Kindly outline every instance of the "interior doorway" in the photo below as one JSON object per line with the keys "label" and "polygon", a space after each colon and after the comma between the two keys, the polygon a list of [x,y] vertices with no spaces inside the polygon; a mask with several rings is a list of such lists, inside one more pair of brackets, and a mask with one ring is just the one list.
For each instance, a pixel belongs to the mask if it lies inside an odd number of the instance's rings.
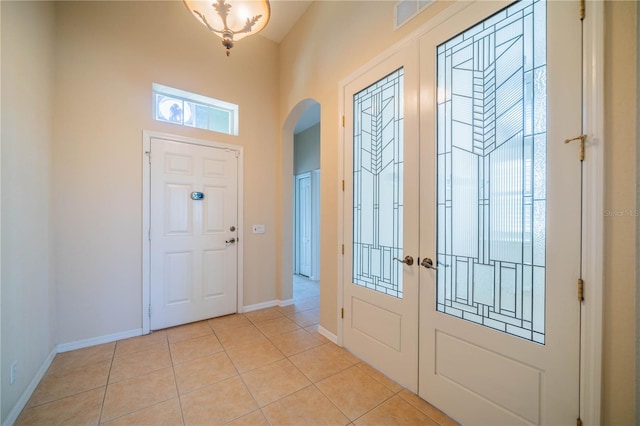
{"label": "interior doorway", "polygon": [[316,294],[320,275],[319,261],[320,175],[320,105],[316,103],[306,109],[304,113],[297,122],[294,130],[293,147],[293,194],[294,218],[293,241],[294,266],[293,273],[293,294],[295,300],[308,293],[310,289],[316,288]]}
{"label": "interior doorway", "polygon": [[[279,297],[281,305],[288,305],[296,302],[301,294],[308,294],[304,287],[308,284],[316,287],[315,293],[319,294],[320,280],[320,184],[321,177],[320,158],[320,104],[312,99],[306,99],[299,102],[291,111],[285,121],[282,131],[281,185],[282,199],[281,228],[281,262],[279,266],[279,280],[281,284]],[[294,294],[295,287],[305,283],[298,292],[298,297]]]}

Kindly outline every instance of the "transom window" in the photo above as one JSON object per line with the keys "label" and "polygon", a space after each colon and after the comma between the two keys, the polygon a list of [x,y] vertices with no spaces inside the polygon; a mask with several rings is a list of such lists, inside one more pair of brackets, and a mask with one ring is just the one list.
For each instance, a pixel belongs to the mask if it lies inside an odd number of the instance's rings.
{"label": "transom window", "polygon": [[238,135],[238,105],[158,84],[153,83],[154,111],[154,118],[159,121],[173,123],[190,127],[194,127],[232,135]]}

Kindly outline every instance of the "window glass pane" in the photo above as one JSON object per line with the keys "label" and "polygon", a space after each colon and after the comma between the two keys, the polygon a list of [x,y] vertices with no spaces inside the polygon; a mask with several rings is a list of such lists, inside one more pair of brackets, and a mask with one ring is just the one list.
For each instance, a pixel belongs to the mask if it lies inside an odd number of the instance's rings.
{"label": "window glass pane", "polygon": [[402,298],[402,264],[392,259],[402,257],[403,207],[403,69],[399,69],[360,92],[354,96],[353,181],[353,283],[396,297]]}
{"label": "window glass pane", "polygon": [[155,119],[161,121],[205,129],[228,134],[238,135],[238,105],[173,88],[154,83],[152,84],[155,106]]}
{"label": "window glass pane", "polygon": [[543,0],[522,0],[439,46],[437,50],[437,105],[438,246],[437,310],[517,336],[544,344],[545,318],[546,114],[546,8]]}
{"label": "window glass pane", "polygon": [[214,108],[210,108],[209,113],[209,129],[225,133],[229,133],[230,127],[230,123],[229,112],[219,109]]}

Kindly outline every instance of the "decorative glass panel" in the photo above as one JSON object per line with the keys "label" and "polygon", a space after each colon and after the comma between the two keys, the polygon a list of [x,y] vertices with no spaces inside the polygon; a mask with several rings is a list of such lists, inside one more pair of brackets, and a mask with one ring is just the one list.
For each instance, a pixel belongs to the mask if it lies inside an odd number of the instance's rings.
{"label": "decorative glass panel", "polygon": [[403,204],[403,69],[399,69],[358,93],[354,96],[353,172],[353,283],[402,299],[402,264],[392,259],[402,257]]}
{"label": "decorative glass panel", "polygon": [[439,46],[437,50],[437,95],[438,241],[437,310],[520,337],[545,344],[545,256],[546,166],[546,6],[544,1],[523,0],[505,9]]}

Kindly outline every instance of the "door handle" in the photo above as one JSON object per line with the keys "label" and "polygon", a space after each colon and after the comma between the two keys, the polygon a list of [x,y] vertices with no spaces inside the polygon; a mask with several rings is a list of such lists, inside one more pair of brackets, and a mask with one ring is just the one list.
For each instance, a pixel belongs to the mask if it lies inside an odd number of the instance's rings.
{"label": "door handle", "polygon": [[434,266],[432,259],[428,258],[424,258],[421,262],[420,265],[428,269],[438,270],[437,269],[437,268],[438,267]]}
{"label": "door handle", "polygon": [[225,241],[225,243],[230,244],[232,244],[236,242],[236,239],[232,237],[233,238],[229,238],[231,239]]}
{"label": "door handle", "polygon": [[411,265],[414,263],[414,260],[412,256],[407,255],[404,259],[394,258],[392,259],[402,263],[403,263],[410,266]]}

